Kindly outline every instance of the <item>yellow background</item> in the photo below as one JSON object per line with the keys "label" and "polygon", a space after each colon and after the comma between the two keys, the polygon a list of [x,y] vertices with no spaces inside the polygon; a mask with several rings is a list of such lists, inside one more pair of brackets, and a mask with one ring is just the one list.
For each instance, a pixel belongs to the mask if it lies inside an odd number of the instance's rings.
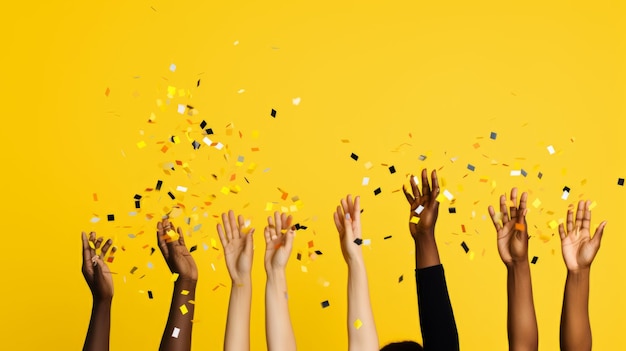
{"label": "yellow background", "polygon": [[[144,245],[154,246],[155,219],[175,203],[165,193],[171,190],[185,206],[183,217],[192,217],[188,245],[199,245],[194,255],[200,271],[193,342],[194,350],[218,349],[222,346],[227,307],[229,278],[219,250],[202,248],[217,239],[214,216],[230,208],[246,215],[259,230],[264,226],[268,201],[276,209],[293,205],[292,196],[298,196],[303,205],[293,216],[309,229],[298,232],[288,275],[291,316],[300,350],[346,349],[346,271],[331,218],[334,207],[346,193],[362,194],[364,232],[372,245],[364,247],[380,343],[405,339],[420,340],[413,272],[413,250],[406,226],[407,203],[399,190],[407,175],[424,167],[439,169],[446,188],[455,195],[456,214],[448,214],[449,202],[442,203],[437,234],[461,341],[464,350],[506,350],[506,273],[498,255],[486,207],[515,184],[542,203],[528,214],[531,226],[530,255],[540,259],[531,267],[542,350],[557,350],[560,312],[565,274],[558,238],[547,222],[563,219],[568,205],[583,197],[597,201],[592,225],[608,219],[603,245],[593,266],[590,308],[595,350],[625,349],[626,304],[624,300],[624,189],[616,181],[626,176],[624,125],[626,89],[626,7],[622,1],[503,2],[499,1],[182,1],[115,1],[13,2],[2,11],[2,139],[4,236],[0,258],[3,350],[80,349],[90,316],[91,298],[80,272],[80,232],[92,230],[114,239],[120,249],[111,268],[116,273],[111,338],[111,350],[156,350],[171,297],[170,275],[158,251],[151,257]],[[264,349],[262,236],[256,236],[252,322],[252,349]],[[211,138],[228,146],[221,151],[205,145],[194,151],[186,135],[201,142],[200,121],[205,120],[215,133]],[[189,164],[189,174],[179,166],[168,176],[162,167],[177,160]],[[177,104],[190,104],[196,112],[193,116],[177,114]],[[144,191],[159,179],[165,181],[161,193]],[[135,193],[143,195],[141,210],[133,217]],[[563,186],[572,188],[568,202],[560,199]],[[241,191],[224,195],[220,189],[239,185]],[[528,176],[510,177],[510,170],[527,170]],[[312,249],[324,252],[313,261],[308,255]],[[167,105],[168,86],[177,88]],[[179,145],[168,142],[171,135],[180,137]],[[178,184],[189,188],[188,193],[176,192]],[[460,246],[462,240],[471,248],[468,255]],[[106,214],[116,214],[115,222],[107,222]],[[235,163],[240,155],[246,157],[241,167]],[[278,187],[290,194],[284,202]],[[259,166],[251,173],[246,172],[252,162]],[[383,164],[396,166],[394,175]],[[366,175],[371,183],[360,185]]]}

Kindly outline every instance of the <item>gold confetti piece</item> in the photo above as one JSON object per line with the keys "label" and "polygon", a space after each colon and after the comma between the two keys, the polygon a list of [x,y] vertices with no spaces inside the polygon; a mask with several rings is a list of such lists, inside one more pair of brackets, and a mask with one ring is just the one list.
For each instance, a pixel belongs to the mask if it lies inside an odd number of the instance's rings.
{"label": "gold confetti piece", "polygon": [[188,312],[188,310],[185,304],[184,304],[179,307],[179,308],[182,314],[182,315],[186,315]]}
{"label": "gold confetti piece", "polygon": [[363,324],[360,319],[357,319],[353,324],[354,326],[357,330],[361,328]]}
{"label": "gold confetti piece", "polygon": [[172,139],[171,139],[174,144],[176,144],[180,143],[180,138],[177,136],[173,136]]}
{"label": "gold confetti piece", "polygon": [[137,147],[140,149],[144,148],[147,145],[145,141],[141,141],[137,143]]}
{"label": "gold confetti piece", "polygon": [[470,251],[469,255],[469,259],[472,260],[474,260],[475,256],[475,253],[472,251]]}
{"label": "gold confetti piece", "polygon": [[248,166],[247,173],[251,174],[251,172],[252,174],[257,167],[257,164],[253,162],[254,163],[252,163]]}
{"label": "gold confetti piece", "polygon": [[217,243],[216,244],[216,240],[213,238],[210,239],[211,247],[215,248]]}
{"label": "gold confetti piece", "polygon": [[166,242],[170,242],[174,241],[179,240],[180,236],[176,231],[169,229],[166,233]]}
{"label": "gold confetti piece", "polygon": [[369,161],[365,163],[364,167],[368,170],[372,168],[373,166],[372,162]]}
{"label": "gold confetti piece", "polygon": [[182,290],[181,293],[181,295],[185,295],[185,296],[189,294],[189,291],[187,290]]}
{"label": "gold confetti piece", "polygon": [[534,206],[532,207],[539,208],[539,206],[540,206],[542,202],[538,199],[538,198],[534,200],[532,204]]}
{"label": "gold confetti piece", "polygon": [[273,207],[273,203],[269,202],[266,203],[265,211],[272,211]]}
{"label": "gold confetti piece", "polygon": [[593,210],[593,207],[594,209],[597,205],[597,202],[595,201],[593,201],[589,206],[589,210]]}
{"label": "gold confetti piece", "polygon": [[436,197],[436,201],[441,203],[442,202],[447,198],[442,194],[441,193]]}
{"label": "gold confetti piece", "polygon": [[171,280],[172,282],[176,282],[179,276],[179,274],[177,273],[172,273]]}
{"label": "gold confetti piece", "polygon": [[90,248],[95,250],[95,246],[93,242],[91,241],[87,242],[89,243]]}
{"label": "gold confetti piece", "polygon": [[419,217],[413,216],[412,218],[411,216],[410,223],[414,223],[415,224],[419,223],[420,219]]}
{"label": "gold confetti piece", "polygon": [[525,225],[522,223],[515,223],[515,229],[521,231],[525,230]]}
{"label": "gold confetti piece", "polygon": [[230,193],[230,188],[225,186],[223,186],[220,191],[222,193],[225,195],[228,195],[229,191]]}
{"label": "gold confetti piece", "polygon": [[309,272],[308,271],[308,268],[305,266],[301,266],[301,271],[305,273]]}
{"label": "gold confetti piece", "polygon": [[110,93],[110,88],[109,90],[108,86],[105,92],[105,96],[107,96],[108,97]]}
{"label": "gold confetti piece", "polygon": [[558,222],[554,220],[553,220],[549,222],[548,225],[551,229],[556,229],[558,226]]}
{"label": "gold confetti piece", "polygon": [[172,86],[168,86],[167,89],[167,95],[169,99],[173,98],[176,93],[176,87]]}

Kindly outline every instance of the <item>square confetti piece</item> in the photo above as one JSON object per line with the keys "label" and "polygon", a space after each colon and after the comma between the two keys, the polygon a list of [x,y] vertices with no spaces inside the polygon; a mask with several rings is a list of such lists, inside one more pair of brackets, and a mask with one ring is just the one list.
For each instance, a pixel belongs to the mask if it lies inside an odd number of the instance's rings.
{"label": "square confetti piece", "polygon": [[618,178],[617,184],[620,186],[624,186],[624,178]]}
{"label": "square confetti piece", "polygon": [[176,327],[175,326],[172,333],[172,337],[174,338],[178,338],[180,331],[180,329]]}
{"label": "square confetti piece", "polygon": [[180,114],[184,114],[186,107],[186,105],[182,104],[178,104],[177,111]]}
{"label": "square confetti piece", "polygon": [[393,165],[389,167],[389,170],[391,174],[397,173],[396,172],[395,165],[394,167]]}
{"label": "square confetti piece", "polygon": [[448,210],[450,214],[455,214],[456,212],[456,208],[452,207],[451,206]]}
{"label": "square confetti piece", "polygon": [[467,167],[470,171],[475,171],[475,166],[471,164],[468,164]]}
{"label": "square confetti piece", "polygon": [[495,140],[496,140],[497,136],[497,133],[495,132],[491,132],[490,135],[490,139]]}
{"label": "square confetti piece", "polygon": [[534,256],[531,261],[532,264],[536,264],[538,260],[538,257],[536,256]]}
{"label": "square confetti piece", "polygon": [[108,214],[107,216],[107,220],[110,221],[114,221],[115,219],[115,215],[113,214]]}
{"label": "square confetti piece", "polygon": [[145,141],[141,141],[136,144],[139,149],[145,148],[147,145]]}
{"label": "square confetti piece", "polygon": [[359,319],[357,319],[353,324],[354,326],[357,330],[361,328],[363,324],[361,320]]}
{"label": "square confetti piece", "polygon": [[330,306],[329,302],[330,301],[326,300],[322,302],[321,303],[322,308],[326,308]]}
{"label": "square confetti piece", "polygon": [[179,308],[182,314],[182,315],[186,315],[188,313],[188,309],[185,304],[184,304],[179,307]]}
{"label": "square confetti piece", "polygon": [[420,219],[419,217],[413,216],[412,218],[411,216],[410,223],[417,224],[419,223]]}
{"label": "square confetti piece", "polygon": [[172,63],[169,68],[171,70],[169,71],[175,72],[176,70],[176,64]]}
{"label": "square confetti piece", "polygon": [[274,109],[271,109],[271,114],[270,112],[271,117],[275,118],[277,113],[278,112]]}
{"label": "square confetti piece", "polygon": [[362,185],[365,186],[369,184],[369,179],[370,181],[369,177],[364,177],[363,176]]}
{"label": "square confetti piece", "polygon": [[354,243],[358,245],[362,245],[363,241],[361,238],[356,238],[354,241]]}
{"label": "square confetti piece", "polygon": [[381,189],[380,187],[374,190],[374,195],[379,195],[381,193]]}
{"label": "square confetti piece", "polygon": [[424,210],[424,206],[420,205],[418,205],[418,206],[415,210],[414,212],[419,215]]}
{"label": "square confetti piece", "polygon": [[551,220],[553,221],[548,222],[548,226],[552,229],[556,229],[558,226],[558,222],[555,220]]}
{"label": "square confetti piece", "polygon": [[540,206],[542,202],[537,198],[538,199],[535,199],[532,203],[533,207],[538,208],[540,207],[538,206]]}
{"label": "square confetti piece", "polygon": [[515,223],[515,229],[521,231],[525,230],[525,225],[522,223]]}
{"label": "square confetti piece", "polygon": [[351,153],[350,157],[354,160],[356,160],[354,161],[358,160],[358,155],[354,154],[356,153]]}
{"label": "square confetti piece", "polygon": [[548,151],[550,155],[553,155],[555,152],[555,150],[553,146],[551,145],[550,144],[547,148]]}

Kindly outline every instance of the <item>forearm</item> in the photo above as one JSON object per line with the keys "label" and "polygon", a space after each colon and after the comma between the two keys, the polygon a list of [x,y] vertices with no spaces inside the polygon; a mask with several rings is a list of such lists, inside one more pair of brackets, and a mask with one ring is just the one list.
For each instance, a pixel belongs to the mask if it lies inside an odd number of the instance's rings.
{"label": "forearm", "polygon": [[416,269],[420,269],[438,265],[441,264],[437,246],[434,234],[434,228],[433,230],[425,233],[419,233],[414,237],[415,245],[415,251]]}
{"label": "forearm", "polygon": [[379,343],[370,300],[368,282],[366,270],[363,260],[361,260],[356,262],[350,262],[348,266],[348,318],[347,322],[349,341],[349,350],[379,350]]}
{"label": "forearm", "polygon": [[110,326],[111,304],[112,300],[108,299],[102,300],[94,297],[91,318],[83,349],[85,351],[108,351],[109,349]]}
{"label": "forearm", "polygon": [[265,297],[266,309],[265,313],[267,346],[269,351],[289,351],[296,350],[296,344],[293,330],[290,319],[288,304],[287,288],[286,277],[284,269],[267,271],[266,293]]}
{"label": "forearm", "polygon": [[175,283],[168,319],[162,338],[160,346],[160,351],[189,351],[191,347],[192,325],[192,321],[195,309],[195,294],[197,281],[188,279],[178,279]]}
{"label": "forearm", "polygon": [[510,350],[537,350],[538,346],[538,329],[533,299],[532,287],[529,264],[527,260],[522,262],[517,263],[507,266],[508,314],[507,322],[508,328],[509,344]]}
{"label": "forearm", "polygon": [[239,282],[233,281],[230,296],[224,344],[224,350],[229,351],[250,350],[250,317],[252,290],[251,281],[251,277],[249,276]]}
{"label": "forearm", "polygon": [[565,287],[561,319],[560,336],[560,340],[561,350],[569,351],[580,350],[591,350],[592,339],[588,308],[590,271],[588,268],[580,271],[568,271]]}

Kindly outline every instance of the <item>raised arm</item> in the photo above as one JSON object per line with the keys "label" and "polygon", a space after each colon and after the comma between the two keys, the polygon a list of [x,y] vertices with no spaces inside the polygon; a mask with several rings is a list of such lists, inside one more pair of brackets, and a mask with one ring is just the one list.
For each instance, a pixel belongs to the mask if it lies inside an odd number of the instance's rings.
{"label": "raised arm", "polygon": [[251,271],[253,259],[253,228],[246,230],[244,218],[240,215],[237,220],[232,210],[227,214],[222,214],[223,226],[218,224],[217,229],[224,252],[226,263],[231,279],[231,289],[224,343],[224,351],[245,351],[250,350],[250,317],[252,290],[251,281]]}
{"label": "raised arm", "polygon": [[508,314],[507,321],[509,344],[509,349],[515,351],[538,350],[538,329],[534,306],[530,270],[528,259],[528,235],[526,221],[526,213],[527,193],[523,192],[518,208],[517,201],[517,189],[513,188],[510,197],[512,204],[508,212],[505,194],[500,197],[500,213],[496,213],[493,207],[489,205],[489,212],[497,232],[497,245],[500,256],[507,269]]}
{"label": "raised arm", "polygon": [[432,191],[429,183],[427,170],[423,169],[421,175],[422,191],[420,192],[417,182],[417,178],[412,176],[410,181],[412,194],[403,188],[405,196],[410,206],[409,229],[415,245],[415,253],[416,281],[421,331],[425,350],[459,351],[459,337],[449,296],[443,268],[441,264],[435,237],[435,227],[438,216],[439,203],[436,199],[440,192],[437,174],[433,169],[431,176],[432,184]]}
{"label": "raised arm", "polygon": [[159,351],[187,351],[191,350],[192,324],[195,308],[194,304],[198,271],[194,260],[185,244],[183,231],[180,227],[176,228],[171,221],[165,219],[157,224],[157,239],[159,247],[164,258],[175,279],[172,300],[166,325],[161,341]]}
{"label": "raised arm", "polygon": [[[96,233],[90,232],[89,239],[84,231],[82,237],[83,260],[82,267],[82,273],[92,293],[93,299],[92,312],[89,326],[83,348],[84,351],[108,351],[109,347],[111,306],[113,295],[113,282],[111,273],[105,261],[107,253],[112,244],[112,240],[108,239],[102,248],[99,256],[97,253],[103,241],[102,237],[96,239]],[[115,253],[116,249],[114,246],[111,250],[111,256]]]}
{"label": "raised arm", "polygon": [[341,206],[337,206],[334,216],[334,221],[339,234],[343,256],[348,268],[348,317],[347,322],[349,342],[349,350],[357,351],[379,350],[378,338],[370,301],[367,274],[361,248],[362,238],[360,215],[360,198],[356,195],[354,202],[349,194],[345,199],[341,199]]}
{"label": "raised arm", "polygon": [[266,336],[268,351],[291,351],[296,350],[296,343],[289,313],[286,276],[285,268],[292,250],[293,242],[295,235],[295,227],[291,227],[292,217],[275,212],[274,218],[268,216],[268,226],[265,227],[264,234],[266,244],[265,261],[265,267],[267,276],[265,302],[266,306]]}
{"label": "raised arm", "polygon": [[561,223],[559,229],[563,258],[568,271],[565,286],[561,319],[560,334],[560,340],[561,350],[568,351],[590,351],[592,346],[592,337],[588,310],[590,271],[591,265],[599,249],[606,221],[601,222],[591,239],[590,234],[591,212],[589,201],[579,201],[575,221],[574,223],[573,213],[571,209],[567,211],[567,232]]}

